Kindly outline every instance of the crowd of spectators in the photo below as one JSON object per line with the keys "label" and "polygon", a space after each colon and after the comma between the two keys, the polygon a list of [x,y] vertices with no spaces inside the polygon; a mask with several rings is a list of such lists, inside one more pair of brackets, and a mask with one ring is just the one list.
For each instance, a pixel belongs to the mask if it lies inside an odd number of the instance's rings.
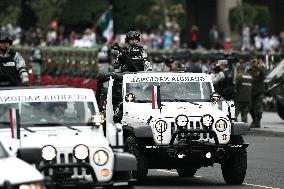
{"label": "crowd of spectators", "polygon": [[[35,44],[43,47],[48,46],[62,46],[85,47],[89,48],[94,47],[99,47],[99,38],[96,32],[96,28],[87,28],[82,32],[80,33],[73,31],[66,32],[64,25],[59,25],[56,21],[52,21],[47,30],[46,30],[39,26],[25,30],[24,30],[18,26],[13,26],[10,24],[1,27],[2,31],[4,29],[9,31],[14,40],[13,44],[17,45],[28,46]],[[284,30],[278,35],[271,35],[268,28],[262,27],[261,29],[257,24],[252,29],[248,27],[244,27],[241,35],[242,41],[241,46],[235,47],[229,37],[222,39],[223,37],[214,24],[208,32],[209,43],[210,41],[209,48],[212,49],[235,50],[270,53],[279,52],[284,53]],[[167,20],[165,25],[161,26],[155,31],[148,32],[140,31],[141,35],[141,44],[145,48],[158,49],[192,48],[190,49],[202,48],[199,37],[199,27],[194,25],[190,27],[183,38],[181,38],[181,29],[178,23],[171,20]],[[124,43],[125,34],[117,34],[116,39],[120,44]]]}

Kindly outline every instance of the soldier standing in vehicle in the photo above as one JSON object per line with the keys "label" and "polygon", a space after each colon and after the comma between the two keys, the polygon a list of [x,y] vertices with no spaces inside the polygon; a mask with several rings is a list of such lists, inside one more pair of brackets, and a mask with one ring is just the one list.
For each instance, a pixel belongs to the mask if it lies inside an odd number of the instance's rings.
{"label": "soldier standing in vehicle", "polygon": [[10,37],[9,33],[5,31],[0,31],[0,87],[19,86],[29,86],[29,80],[25,62],[21,55],[13,49],[9,47],[12,45],[12,40]]}
{"label": "soldier standing in vehicle", "polygon": [[258,59],[255,58],[250,61],[251,65],[251,67],[248,71],[248,72],[252,77],[252,94],[251,98],[252,100],[250,108],[250,113],[252,117],[253,121],[250,127],[256,128],[260,128],[261,126],[260,124],[262,116],[263,110],[263,101],[265,89],[264,82],[266,75],[266,70],[265,65],[261,65],[261,64],[263,60],[265,58],[261,57]]}
{"label": "soldier standing in vehicle", "polygon": [[115,62],[114,63],[114,68],[116,69],[120,68],[122,73],[123,72],[128,72],[147,71],[151,71],[152,69],[152,65],[145,50],[144,50],[142,46],[139,46],[140,39],[140,35],[141,34],[136,31],[129,31],[126,35],[125,41],[126,45],[125,47],[121,48]]}
{"label": "soldier standing in vehicle", "polygon": [[247,123],[247,116],[249,112],[249,108],[251,101],[251,94],[252,82],[252,78],[250,74],[246,72],[245,71],[245,66],[244,64],[240,64],[237,68],[236,85],[236,93],[234,98],[236,117],[237,118],[239,113],[241,113],[241,121]]}

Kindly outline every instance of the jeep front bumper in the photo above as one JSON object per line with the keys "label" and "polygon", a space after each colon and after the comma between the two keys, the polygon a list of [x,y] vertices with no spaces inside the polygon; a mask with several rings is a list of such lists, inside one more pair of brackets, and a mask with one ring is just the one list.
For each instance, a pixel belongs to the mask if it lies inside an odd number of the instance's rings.
{"label": "jeep front bumper", "polygon": [[[114,153],[114,165],[113,176],[111,180],[106,182],[101,182],[97,180],[96,174],[93,168],[90,164],[85,162],[69,163],[61,163],[56,164],[51,162],[47,162],[43,165],[37,167],[40,172],[48,172],[51,168],[53,171],[53,175],[47,176],[45,182],[47,186],[52,186],[58,188],[55,186],[66,187],[71,187],[80,185],[85,186],[111,186],[115,187],[118,186],[123,186],[132,185],[136,180],[132,178],[131,171],[137,170],[137,164],[135,156],[127,153]],[[92,180],[83,179],[79,178],[73,178],[72,176],[74,173],[74,168],[81,169],[83,168],[92,178]]]}

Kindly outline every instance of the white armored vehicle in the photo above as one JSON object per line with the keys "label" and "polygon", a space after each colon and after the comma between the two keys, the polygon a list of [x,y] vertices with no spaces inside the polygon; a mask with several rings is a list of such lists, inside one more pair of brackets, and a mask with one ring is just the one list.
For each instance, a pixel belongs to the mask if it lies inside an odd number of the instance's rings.
{"label": "white armored vehicle", "polygon": [[[123,142],[121,124],[109,124],[107,128],[108,140],[104,134],[102,124],[104,119],[100,113],[97,105],[94,92],[89,89],[59,87],[61,88],[44,88],[0,89],[0,112],[1,116],[0,125],[0,136],[6,146],[19,156],[18,148],[41,148],[42,161],[35,166],[44,174],[47,186],[57,188],[63,186],[79,187],[96,186],[121,186],[128,187],[130,182],[134,181],[131,176],[130,172],[136,170],[136,157],[128,153],[124,153],[122,149]],[[17,119],[15,112],[18,112],[20,120]],[[9,113],[12,118],[11,125],[9,119]]]}
{"label": "white armored vehicle", "polygon": [[186,177],[192,177],[200,167],[211,166],[215,163],[221,163],[223,176],[227,184],[241,184],[245,178],[247,166],[247,154],[246,149],[249,144],[245,144],[241,135],[247,134],[249,130],[247,123],[235,122],[234,103],[225,101],[217,101],[221,98],[214,91],[210,75],[201,73],[177,73],[169,72],[165,73],[159,72],[139,72],[137,73],[111,74],[100,77],[97,97],[103,105],[105,96],[103,87],[108,87],[107,82],[114,79],[113,90],[113,102],[115,113],[114,117],[116,122],[121,122],[123,126],[125,149],[137,157],[138,168],[134,175],[136,178],[141,179],[145,178],[149,169],[176,169],[179,176]]}
{"label": "white armored vehicle", "polygon": [[0,189],[7,189],[16,188],[20,189],[27,188],[31,188],[44,189],[43,177],[38,170],[37,170],[33,167],[27,163],[10,154],[5,148],[0,141]]}

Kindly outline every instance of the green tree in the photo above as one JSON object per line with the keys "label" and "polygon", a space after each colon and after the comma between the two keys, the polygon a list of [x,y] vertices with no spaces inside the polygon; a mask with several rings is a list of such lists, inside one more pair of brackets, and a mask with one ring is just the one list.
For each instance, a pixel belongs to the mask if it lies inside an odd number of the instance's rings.
{"label": "green tree", "polygon": [[16,25],[17,23],[17,21],[21,12],[20,10],[20,6],[21,0],[1,0],[0,5],[0,26],[5,26],[8,24]]}
{"label": "green tree", "polygon": [[180,1],[174,0],[147,0],[145,5],[145,1],[127,0],[114,0],[115,8],[115,21],[116,29],[118,33],[122,33],[131,29],[149,30],[153,30],[158,29],[159,25],[164,24],[165,22],[165,17],[168,16],[172,18],[177,21],[180,25],[184,25],[184,19],[183,17],[185,13],[184,8],[184,0]]}
{"label": "green tree", "polygon": [[87,27],[91,27],[95,25],[97,21],[100,17],[103,12],[107,9],[108,5],[108,1],[94,0],[86,0],[78,2],[78,0],[69,0],[64,4],[63,8],[59,21],[65,25],[69,28],[73,28],[78,30],[82,30]]}
{"label": "green tree", "polygon": [[[245,3],[241,6],[239,6],[234,8],[230,10],[229,16],[230,26],[232,31],[242,32],[241,31],[243,26],[248,26],[251,28],[256,24],[257,24],[262,27],[267,27],[270,17],[269,8],[264,6],[255,6]],[[241,19],[242,17],[243,14],[243,20]]]}
{"label": "green tree", "polygon": [[60,16],[63,9],[63,6],[66,4],[67,0],[29,0],[27,3],[29,4],[31,8],[37,16],[38,20],[38,25],[44,28],[47,28],[52,20],[58,20]]}

